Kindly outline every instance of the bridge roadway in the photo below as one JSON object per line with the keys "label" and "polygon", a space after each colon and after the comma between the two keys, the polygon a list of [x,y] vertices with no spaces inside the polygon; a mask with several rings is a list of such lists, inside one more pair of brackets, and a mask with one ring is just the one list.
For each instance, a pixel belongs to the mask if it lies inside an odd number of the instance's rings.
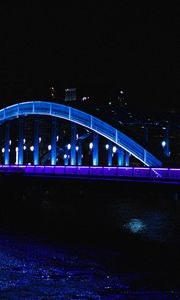
{"label": "bridge roadway", "polygon": [[140,182],[148,182],[168,184],[180,184],[180,169],[176,168],[165,168],[131,167],[108,167],[100,166],[96,167],[92,166],[45,166],[37,165],[39,166],[25,165],[0,165],[0,175],[13,175],[31,176],[44,177],[67,178],[76,178],[87,179],[123,181]]}

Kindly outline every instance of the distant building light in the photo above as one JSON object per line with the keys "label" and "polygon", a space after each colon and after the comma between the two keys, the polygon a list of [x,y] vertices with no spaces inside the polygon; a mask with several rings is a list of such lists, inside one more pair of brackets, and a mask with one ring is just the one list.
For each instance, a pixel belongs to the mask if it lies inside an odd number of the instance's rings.
{"label": "distant building light", "polygon": [[56,141],[59,141],[59,136],[56,136]]}
{"label": "distant building light", "polygon": [[51,150],[52,146],[51,148],[51,145],[48,145],[48,150]]}
{"label": "distant building light", "polygon": [[79,135],[77,133],[76,135],[76,139],[78,139]]}
{"label": "distant building light", "polygon": [[123,122],[119,121],[118,122],[118,123],[123,125]]}
{"label": "distant building light", "polygon": [[124,93],[121,89],[120,92],[120,94],[123,94]]}
{"label": "distant building light", "polygon": [[26,139],[24,137],[23,142],[24,145],[26,143]]}
{"label": "distant building light", "polygon": [[68,158],[67,157],[67,154],[64,154],[64,159]]}
{"label": "distant building light", "polygon": [[9,145],[11,145],[12,141],[10,139],[9,141]]}
{"label": "distant building light", "polygon": [[5,151],[5,148],[2,148],[2,153],[6,152]]}
{"label": "distant building light", "polygon": [[85,97],[87,96],[83,97],[82,96],[82,101],[85,101],[89,99],[89,97]]}
{"label": "distant building light", "polygon": [[71,144],[68,144],[67,147],[68,150],[72,149],[71,148]]}
{"label": "distant building light", "polygon": [[39,143],[41,143],[42,139],[43,138],[39,137]]}
{"label": "distant building light", "polygon": [[107,104],[112,105],[112,102],[111,101]]}
{"label": "distant building light", "polygon": [[65,101],[73,101],[77,100],[76,92],[76,88],[67,88],[69,89],[65,89]]}
{"label": "distant building light", "polygon": [[26,150],[26,146],[23,146],[23,150]]}
{"label": "distant building light", "polygon": [[109,144],[106,144],[105,147],[107,151],[109,148]]}
{"label": "distant building light", "polygon": [[80,150],[79,149],[78,145],[77,147],[76,145],[76,151]]}
{"label": "distant building light", "polygon": [[34,146],[30,146],[30,151],[34,151]]}

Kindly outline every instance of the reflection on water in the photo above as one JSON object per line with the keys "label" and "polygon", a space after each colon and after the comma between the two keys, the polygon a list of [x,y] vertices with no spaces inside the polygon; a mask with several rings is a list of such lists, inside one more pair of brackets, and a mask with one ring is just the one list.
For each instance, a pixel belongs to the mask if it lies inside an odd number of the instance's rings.
{"label": "reflection on water", "polygon": [[172,281],[174,275],[172,269],[162,269],[158,266],[146,265],[145,269],[139,259],[138,255],[134,255],[132,251],[112,250],[95,247],[65,244],[67,245],[62,245],[52,241],[51,242],[42,237],[36,237],[5,233],[1,232],[0,237],[0,299],[82,299],[135,299],[139,300],[144,299],[177,299],[180,295],[178,287],[180,282],[179,277]]}
{"label": "reflection on water", "polygon": [[143,231],[143,229],[144,231],[146,226],[141,219],[130,219],[130,221],[126,224],[124,224],[124,227],[128,229],[130,232],[135,233],[139,233]]}
{"label": "reflection on water", "polygon": [[15,179],[9,178],[0,178],[0,184],[1,192],[7,196],[1,201],[0,214],[0,225],[2,230],[0,234],[0,299],[86,299],[101,299],[105,300],[114,299],[159,299],[168,300],[180,298],[180,261],[179,257],[180,249],[180,200],[177,196],[180,192],[174,188],[135,185],[126,183],[93,181],[27,178]]}

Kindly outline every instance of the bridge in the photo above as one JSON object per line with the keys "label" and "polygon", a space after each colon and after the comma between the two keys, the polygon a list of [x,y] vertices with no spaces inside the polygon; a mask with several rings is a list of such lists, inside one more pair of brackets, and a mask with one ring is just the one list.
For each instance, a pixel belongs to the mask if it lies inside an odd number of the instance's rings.
{"label": "bridge", "polygon": [[[104,140],[104,147],[107,153],[107,161],[102,163],[105,166],[112,166],[116,164],[118,166],[130,166],[130,160],[134,161],[142,166],[153,167],[162,167],[162,162],[152,153],[129,136],[118,129],[98,118],[85,112],[66,105],[56,103],[39,101],[26,102],[18,103],[0,110],[0,125],[4,127],[5,135],[1,139],[3,144],[2,149],[3,156],[1,160],[2,165],[8,165],[12,164],[23,165],[25,160],[24,156],[24,152],[30,150],[26,148],[28,143],[24,130],[25,119],[29,117],[34,117],[30,130],[33,135],[31,138],[31,144],[30,149],[33,153],[33,158],[31,162],[26,160],[26,164],[41,165],[49,161],[49,165],[56,165],[60,156],[62,165],[80,166],[87,163],[84,158],[90,152],[91,160],[88,165],[97,166],[102,165],[100,161],[102,154],[100,147],[100,138]],[[43,159],[40,160],[40,143],[42,138],[39,134],[40,120],[40,116],[47,116],[51,118],[51,124],[50,143],[47,151],[43,155]],[[62,138],[57,135],[57,120],[61,121],[66,120],[71,124],[70,132],[66,134],[65,143],[58,146],[58,140]],[[12,143],[10,136],[10,130],[11,122],[14,131],[14,126],[18,128],[17,136],[12,135],[16,142]],[[89,148],[82,147],[83,142],[87,147],[87,141],[90,136]],[[113,163],[113,157],[116,157],[116,163]],[[16,153],[14,161],[13,160],[14,156],[10,153]],[[16,123],[12,123],[15,119]]]}
{"label": "bridge", "polygon": [[13,175],[28,176],[50,178],[72,178],[77,179],[100,180],[107,180],[133,182],[140,182],[160,184],[180,184],[180,169],[170,168],[160,168],[138,167],[104,167],[82,166],[21,166],[13,165],[9,166],[5,165],[0,165],[0,175],[10,176]]}
{"label": "bridge", "polygon": [[[51,102],[39,101],[30,101],[15,104],[4,108],[0,110],[1,146],[2,150],[1,157],[0,174],[20,174],[25,176],[67,177],[112,180],[126,180],[158,182],[180,183],[180,169],[163,167],[163,162],[143,146],[118,128],[114,127],[101,119],[78,109],[65,105]],[[45,122],[49,122],[50,136],[47,144],[45,136],[40,135],[41,130],[40,126],[44,127],[46,136],[46,128],[44,124],[42,126],[41,117],[48,117]],[[32,118],[30,125],[25,124],[29,117]],[[105,160],[101,160],[103,150],[105,153]],[[62,125],[64,121],[68,123],[69,131],[67,129],[67,125]],[[88,166],[87,164],[86,155],[90,158]],[[62,129],[66,135],[63,137]],[[28,129],[31,137],[28,136]],[[43,147],[41,141],[44,140]],[[61,128],[61,135],[60,133],[59,128]]]}

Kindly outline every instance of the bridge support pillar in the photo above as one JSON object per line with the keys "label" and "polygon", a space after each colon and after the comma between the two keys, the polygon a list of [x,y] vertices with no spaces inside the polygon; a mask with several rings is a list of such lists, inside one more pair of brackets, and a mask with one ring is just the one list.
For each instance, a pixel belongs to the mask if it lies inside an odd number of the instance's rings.
{"label": "bridge support pillar", "polygon": [[56,165],[56,132],[57,122],[56,118],[52,117],[51,132],[51,165]]}
{"label": "bridge support pillar", "polygon": [[92,156],[93,162],[93,166],[98,166],[98,149],[99,137],[98,133],[94,132],[93,133],[93,147],[92,151],[93,157]]}
{"label": "bridge support pillar", "polygon": [[78,166],[82,166],[82,142],[80,139],[78,142]]}
{"label": "bridge support pillar", "polygon": [[76,165],[76,125],[77,124],[73,123],[71,125],[71,146],[70,153],[71,165]]}
{"label": "bridge support pillar", "polygon": [[34,165],[38,165],[39,163],[39,118],[37,115],[34,120]]}
{"label": "bridge support pillar", "polygon": [[10,126],[9,122],[6,122],[5,129],[5,146],[4,159],[4,163],[5,165],[9,165],[9,148],[10,132]]}
{"label": "bridge support pillar", "polygon": [[69,148],[65,147],[64,160],[64,165],[67,166],[68,164],[68,149]]}
{"label": "bridge support pillar", "polygon": [[24,120],[25,119],[21,118],[19,120],[19,133],[18,148],[18,165],[23,165],[23,140],[24,124]]}
{"label": "bridge support pillar", "polygon": [[112,142],[109,142],[108,155],[108,166],[112,166]]}
{"label": "bridge support pillar", "polygon": [[130,158],[129,152],[125,151],[125,166],[127,166],[128,168],[129,164],[129,156]]}
{"label": "bridge support pillar", "polygon": [[118,166],[124,166],[124,150],[123,149],[119,147],[117,153],[118,151]]}

